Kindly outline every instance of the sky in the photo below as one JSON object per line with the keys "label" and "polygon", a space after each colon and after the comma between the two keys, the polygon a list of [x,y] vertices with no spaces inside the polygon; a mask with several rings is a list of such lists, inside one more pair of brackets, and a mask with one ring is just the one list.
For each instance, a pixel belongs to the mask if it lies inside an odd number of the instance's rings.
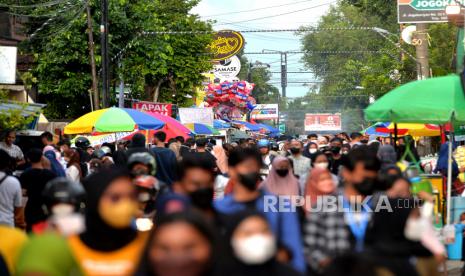
{"label": "sky", "polygon": [[[213,25],[214,30],[230,29],[238,31],[252,30],[296,29],[302,26],[315,25],[321,16],[327,12],[331,4],[335,4],[337,0],[203,0],[190,12],[199,15],[202,19],[216,20],[217,23]],[[282,51],[301,51],[300,37],[291,32],[261,32],[259,33],[243,33],[246,44],[244,49],[245,53],[260,52],[264,49]],[[249,62],[259,61],[271,65],[272,78],[269,83],[275,85],[281,92],[280,77],[280,54],[253,55],[247,55]],[[288,54],[288,72],[303,72],[308,71],[301,62],[302,54]],[[287,97],[291,98],[304,96],[309,89],[301,84],[295,84],[289,83],[287,89]],[[288,73],[288,82],[314,80],[313,76],[308,73]]]}

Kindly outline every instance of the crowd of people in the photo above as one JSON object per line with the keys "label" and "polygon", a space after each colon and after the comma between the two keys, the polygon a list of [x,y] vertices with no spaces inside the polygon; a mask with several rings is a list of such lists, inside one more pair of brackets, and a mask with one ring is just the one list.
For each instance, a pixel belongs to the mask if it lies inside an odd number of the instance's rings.
{"label": "crowd of people", "polygon": [[[438,267],[446,258],[445,249],[434,232],[431,218],[433,197],[427,193],[411,194],[410,179],[405,177],[397,165],[400,155],[388,140],[370,140],[358,133],[327,136],[312,134],[305,139],[288,139],[279,144],[269,139],[245,139],[230,143],[201,138],[176,137],[167,141],[165,132],[157,132],[149,142],[144,135],[135,134],[129,143],[122,141],[93,147],[85,137],[76,137],[73,146],[67,138],[56,142],[51,132],[42,134],[42,147],[29,149],[25,154],[14,144],[15,134],[11,130],[0,144],[0,275],[159,275],[163,276],[244,275],[438,275]],[[26,168],[19,176],[11,174],[18,165]],[[333,210],[334,198],[344,208]],[[381,203],[391,208],[371,211]]]}

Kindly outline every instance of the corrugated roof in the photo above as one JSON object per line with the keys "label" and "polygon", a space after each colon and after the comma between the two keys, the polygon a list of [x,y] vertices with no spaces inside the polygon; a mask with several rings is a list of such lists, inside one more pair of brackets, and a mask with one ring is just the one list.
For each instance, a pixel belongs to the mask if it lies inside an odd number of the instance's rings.
{"label": "corrugated roof", "polygon": [[4,113],[9,112],[12,110],[21,110],[21,115],[26,117],[28,116],[35,115],[39,114],[46,105],[47,104],[29,103],[24,103],[9,101],[5,101],[7,102],[0,102],[0,113]]}

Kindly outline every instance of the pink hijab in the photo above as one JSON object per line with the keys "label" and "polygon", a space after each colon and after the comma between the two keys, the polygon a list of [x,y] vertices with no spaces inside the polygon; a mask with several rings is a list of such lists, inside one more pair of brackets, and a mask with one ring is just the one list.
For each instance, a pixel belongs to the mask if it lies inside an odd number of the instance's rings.
{"label": "pink hijab", "polygon": [[228,168],[227,157],[225,151],[223,147],[219,145],[217,145],[213,147],[213,154],[215,157],[217,166],[221,172],[222,173],[224,174],[228,172]]}
{"label": "pink hijab", "polygon": [[329,193],[326,193],[322,191],[318,188],[318,182],[321,175],[325,173],[331,174],[329,170],[328,169],[314,168],[313,168],[310,173],[309,177],[307,179],[305,187],[305,193],[306,199],[310,198],[310,202],[307,202],[307,204],[313,205],[317,203],[317,199],[319,195],[320,196],[331,194],[336,190],[336,185],[334,185],[334,189]]}
{"label": "pink hijab", "polygon": [[274,158],[272,163],[272,167],[267,178],[262,182],[261,186],[265,188],[268,191],[276,195],[295,196],[299,196],[299,182],[297,178],[293,175],[291,167],[289,165],[289,173],[285,177],[281,177],[277,174],[276,169],[278,163],[285,161],[290,164],[289,160],[286,157],[278,156]]}

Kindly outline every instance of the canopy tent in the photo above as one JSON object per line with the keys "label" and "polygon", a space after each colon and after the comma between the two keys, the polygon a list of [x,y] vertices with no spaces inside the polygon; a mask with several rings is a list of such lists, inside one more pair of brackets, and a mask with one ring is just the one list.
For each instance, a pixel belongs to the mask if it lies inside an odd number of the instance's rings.
{"label": "canopy tent", "polygon": [[197,135],[220,135],[221,133],[217,130],[207,125],[198,123],[187,123],[189,124],[185,124],[185,126]]}
{"label": "canopy tent", "polygon": [[25,128],[29,129],[35,129],[40,117],[46,118],[41,114],[43,108],[47,105],[43,104],[33,103],[26,103],[11,101],[0,102],[0,114],[10,114],[13,112],[18,112],[23,117],[28,117],[33,116],[34,120]]}
{"label": "canopy tent", "polygon": [[112,107],[110,108],[102,109],[85,114],[66,126],[64,129],[64,134],[81,134],[97,132],[101,133],[134,131],[136,129],[142,130],[159,129],[163,127],[165,123],[145,113],[134,109],[124,108],[118,108]]}
{"label": "canopy tent", "polygon": [[230,123],[240,125],[247,130],[252,131],[259,131],[263,128],[259,126],[259,125],[244,121],[233,121]]}
{"label": "canopy tent", "polygon": [[227,129],[231,127],[231,124],[223,120],[217,119],[215,121],[214,119],[213,127],[216,129]]}
{"label": "canopy tent", "polygon": [[261,128],[266,130],[270,133],[278,133],[280,132],[279,129],[276,128],[272,126],[266,124],[260,123],[258,123],[257,126],[261,127]]}
{"label": "canopy tent", "polygon": [[[365,111],[365,118],[369,121],[389,121],[395,123],[412,123],[435,124],[443,125],[450,122],[452,123],[456,122],[465,123],[465,97],[460,76],[456,75],[447,76],[416,81],[408,83],[397,88],[388,93],[372,104]],[[451,184],[452,185],[452,143],[449,143],[449,154],[447,178],[447,214],[446,223],[450,225]]]}

